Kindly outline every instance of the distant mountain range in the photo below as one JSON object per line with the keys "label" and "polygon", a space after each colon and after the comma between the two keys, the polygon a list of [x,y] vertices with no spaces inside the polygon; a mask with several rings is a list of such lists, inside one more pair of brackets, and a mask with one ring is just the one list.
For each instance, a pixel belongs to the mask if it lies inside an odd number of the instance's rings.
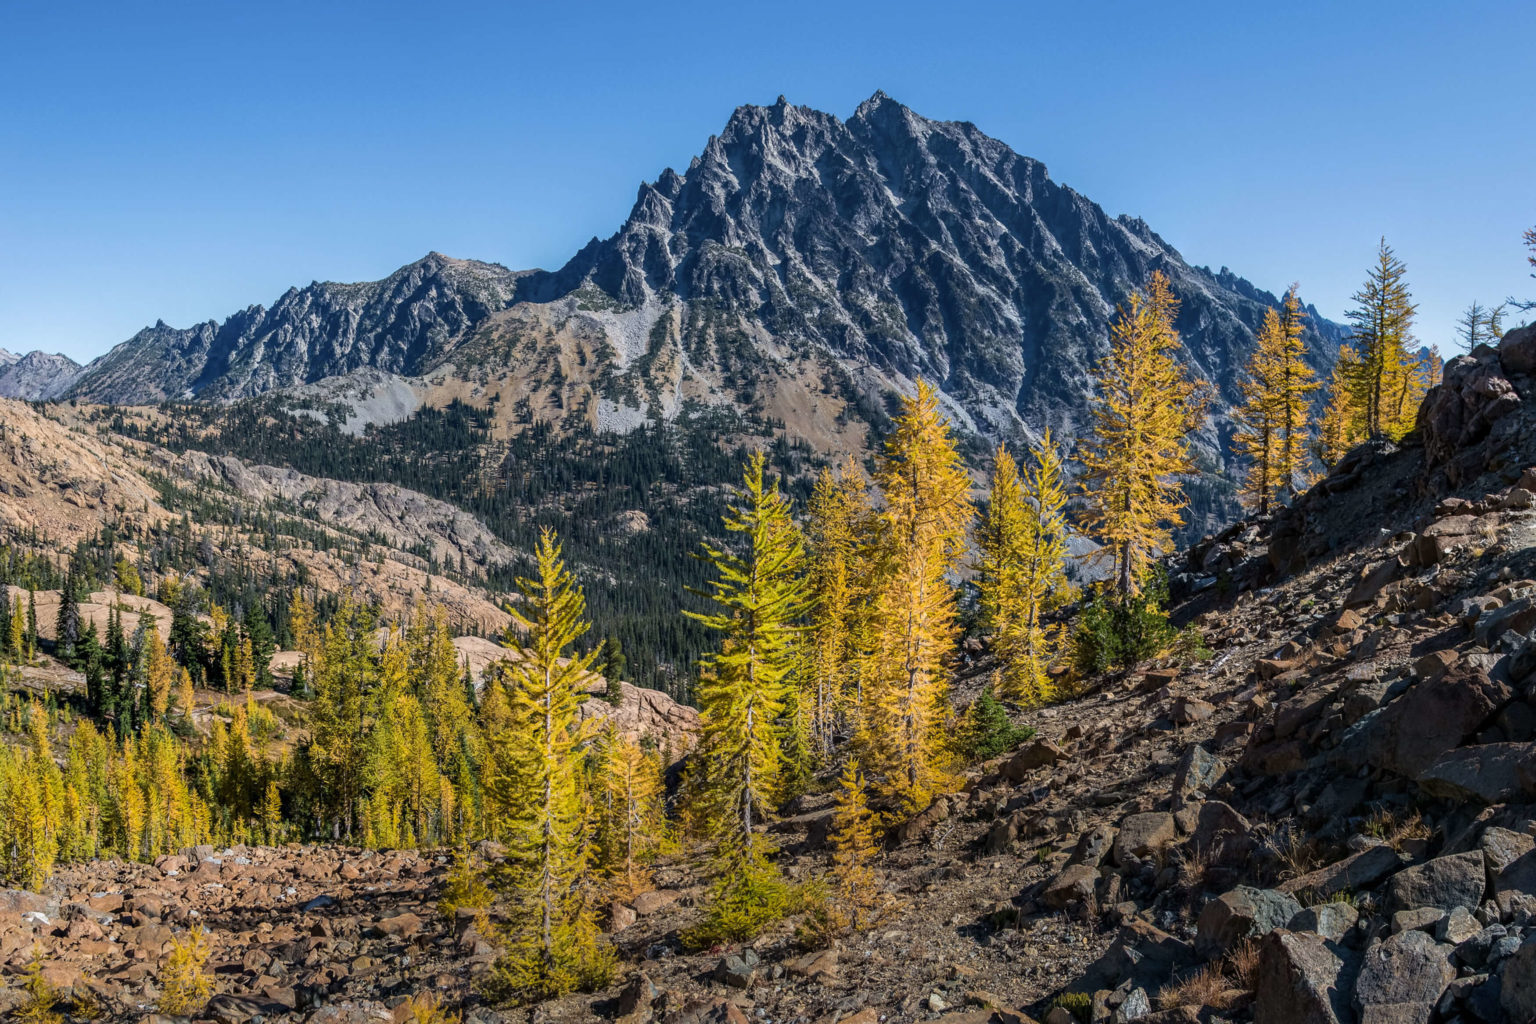
{"label": "distant mountain range", "polygon": [[[157,322],[81,369],[62,356],[27,355],[0,369],[0,394],[136,405],[167,400],[231,401],[365,371],[452,384],[453,395],[514,397],[541,418],[577,410],[599,429],[623,429],[650,416],[670,417],[690,402],[729,405],[778,418],[794,436],[798,410],[814,405],[817,417],[879,421],[893,394],[923,375],[938,384],[963,431],[980,440],[1023,437],[1049,425],[1072,434],[1086,420],[1093,364],[1106,350],[1113,309],[1156,268],[1167,273],[1179,298],[1187,361],[1217,392],[1203,448],[1219,459],[1222,427],[1264,310],[1277,297],[1228,272],[1192,266],[1140,219],[1110,216],[1086,197],[1049,179],[1045,167],[966,123],[933,121],[878,92],[847,119],[787,103],[740,107],[681,175],[670,169],[641,187],[630,216],[613,237],[590,242],[558,271],[520,271],[432,254],[372,284],[315,283],[218,321],[180,329]],[[1308,341],[1318,369],[1330,365],[1344,330],[1311,311]]]}

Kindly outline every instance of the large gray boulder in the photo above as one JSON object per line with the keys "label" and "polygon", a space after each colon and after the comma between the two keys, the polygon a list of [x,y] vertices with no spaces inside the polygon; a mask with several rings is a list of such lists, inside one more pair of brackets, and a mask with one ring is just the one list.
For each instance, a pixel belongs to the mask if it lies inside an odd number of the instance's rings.
{"label": "large gray boulder", "polygon": [[1221,955],[1246,938],[1259,937],[1275,929],[1284,927],[1303,909],[1294,898],[1282,892],[1240,886],[1206,903],[1197,921],[1196,951],[1201,956],[1211,958]]}
{"label": "large gray boulder", "polygon": [[1426,931],[1401,931],[1382,942],[1374,944],[1365,951],[1354,994],[1354,1003],[1360,1014],[1360,1024],[1430,1024],[1436,1004],[1457,973],[1450,961],[1452,947],[1437,943]]}
{"label": "large gray boulder", "polygon": [[1514,696],[1509,687],[1490,678],[1485,671],[1458,663],[1438,678],[1417,682],[1401,697],[1370,718],[1361,720],[1365,727],[1358,740],[1365,763],[1412,778],[1430,766],[1441,755],[1461,745]]}
{"label": "large gray boulder", "polygon": [[1484,855],[1480,850],[1444,856],[1404,869],[1390,879],[1387,885],[1387,911],[1391,913],[1429,907],[1448,912],[1458,907],[1475,910],[1482,901],[1486,886]]}
{"label": "large gray boulder", "polygon": [[1347,1024],[1354,1019],[1348,994],[1356,966],[1347,960],[1345,952],[1317,935],[1277,930],[1266,935],[1260,945],[1253,1006],[1254,1024]]}

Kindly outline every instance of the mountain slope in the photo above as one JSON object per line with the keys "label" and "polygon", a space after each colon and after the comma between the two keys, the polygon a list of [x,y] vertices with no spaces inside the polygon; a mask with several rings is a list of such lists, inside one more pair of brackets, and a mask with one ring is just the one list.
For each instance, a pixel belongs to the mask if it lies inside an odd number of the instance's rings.
{"label": "mountain slope", "polygon": [[0,349],[0,398],[12,398],[33,401],[45,401],[54,399],[65,393],[78,377],[82,367],[65,355],[33,351],[19,357]]}
{"label": "mountain slope", "polygon": [[[1080,422],[1089,390],[1088,370],[1105,348],[1114,307],[1155,268],[1167,273],[1184,305],[1179,323],[1194,370],[1215,384],[1226,403],[1236,401],[1236,381],[1265,308],[1276,298],[1233,275],[1191,266],[1140,219],[1112,218],[1083,196],[1050,180],[1044,167],[966,123],[930,121],[878,92],[847,121],[781,100],[772,107],[742,106],[682,176],[670,170],[643,187],[627,222],[611,239],[591,242],[560,272],[529,277],[523,293],[545,300],[594,288],[633,308],[673,297],[726,312],[781,339],[797,340],[833,352],[857,374],[892,386],[923,374],[939,383],[972,429],[987,436]],[[1341,331],[1314,314],[1310,343],[1318,366],[1331,362]]]}
{"label": "mountain slope", "polygon": [[220,322],[210,321],[182,330],[158,322],[89,364],[69,394],[85,399],[123,404],[142,404],[172,398],[234,399],[336,376],[366,367],[407,374],[419,372],[442,355],[468,329],[511,301],[519,275],[498,265],[453,259],[433,253],[380,281],[355,284],[319,283],[289,290],[269,308],[255,305]]}

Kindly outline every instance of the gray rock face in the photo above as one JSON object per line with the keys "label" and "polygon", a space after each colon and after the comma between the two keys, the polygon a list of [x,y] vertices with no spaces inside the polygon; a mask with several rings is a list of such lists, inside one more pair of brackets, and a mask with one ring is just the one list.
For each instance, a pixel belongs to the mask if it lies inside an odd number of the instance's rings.
{"label": "gray rock face", "polygon": [[1265,937],[1260,946],[1253,1011],[1255,1024],[1341,1024],[1355,1019],[1349,1005],[1348,993],[1353,967],[1340,957],[1340,951],[1319,935],[1275,930]]}
{"label": "gray rock face", "polygon": [[6,352],[9,358],[0,361],[0,397],[32,401],[47,401],[62,395],[72,386],[83,369],[75,361],[64,355],[33,351],[18,357]]}
{"label": "gray rock face", "polygon": [[1205,904],[1197,921],[1196,951],[1202,956],[1209,957],[1220,955],[1245,938],[1258,937],[1285,926],[1303,910],[1295,898],[1277,891],[1240,886]]}
{"label": "gray rock face", "polygon": [[1480,670],[1457,664],[1441,677],[1416,683],[1407,692],[1368,721],[1359,749],[1368,764],[1412,777],[1430,766],[1439,756],[1461,744],[1514,696],[1512,690]]}
{"label": "gray rock face", "polygon": [[1536,1019],[1536,941],[1526,941],[1505,963],[1502,973],[1501,1006],[1511,1021],[1528,1021]]}
{"label": "gray rock face", "polygon": [[211,321],[181,330],[158,322],[86,366],[68,393],[84,398],[130,404],[197,397],[226,400],[258,394],[276,388],[309,383],[369,367],[392,373],[416,374],[436,362],[479,321],[512,303],[519,275],[497,265],[453,259],[433,253],[380,281],[357,284],[318,283],[289,290],[270,308],[255,305],[220,322]]}
{"label": "gray rock face", "polygon": [[1403,870],[1391,878],[1387,885],[1387,902],[1390,910],[1410,910],[1429,907],[1448,912],[1458,907],[1470,910],[1477,908],[1482,900],[1485,889],[1484,857],[1480,850],[1466,853],[1439,857]]}
{"label": "gray rock face", "polygon": [[[530,282],[530,297],[553,298],[587,286],[637,306],[656,294],[705,301],[767,327],[775,337],[808,342],[891,375],[931,378],[967,412],[984,434],[1079,420],[1087,397],[1088,369],[1107,346],[1107,326],[1117,304],[1155,268],[1167,272],[1183,305],[1179,322],[1192,366],[1230,402],[1255,328],[1272,297],[1234,275],[1190,266],[1140,219],[1111,217],[1085,197],[1050,180],[1045,167],[966,123],[932,121],[878,92],[847,120],[786,102],[740,108],[681,176],[670,169],[640,191],[627,223],[611,238],[591,243],[559,271]],[[1308,340],[1319,366],[1332,357],[1341,329],[1313,315]]]}
{"label": "gray rock face", "polygon": [[1452,947],[1439,944],[1425,931],[1402,931],[1365,951],[1353,1001],[1360,1012],[1360,1024],[1429,1024],[1435,1007],[1446,987],[1457,975],[1449,959]]}
{"label": "gray rock face", "polygon": [[1359,912],[1351,905],[1339,902],[1327,902],[1303,910],[1294,916],[1286,927],[1292,932],[1313,932],[1334,943],[1342,942],[1354,928],[1359,919]]}

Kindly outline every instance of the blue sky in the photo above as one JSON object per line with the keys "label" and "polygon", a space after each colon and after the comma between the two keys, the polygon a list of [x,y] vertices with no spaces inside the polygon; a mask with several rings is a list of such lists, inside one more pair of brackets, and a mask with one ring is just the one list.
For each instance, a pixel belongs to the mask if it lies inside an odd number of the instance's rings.
{"label": "blue sky", "polygon": [[1294,279],[1327,316],[1341,317],[1382,233],[1405,260],[1421,309],[1420,338],[1447,349],[1456,315],[1471,300],[1535,294],[1518,236],[1536,222],[1536,82],[1529,67],[1536,3],[1522,2],[1265,4],[1015,3],[748,4],[194,3],[88,4],[9,0],[0,7],[0,346],[93,357],[158,318],[180,327],[274,299],[292,283],[374,279],[432,250],[520,267],[557,267],[588,239],[617,229],[643,180],[688,162],[737,105],[787,98],[844,116],[878,87],[929,117],[973,121],[1113,212],[1141,215],[1192,262],[1223,265],[1276,292]]}

